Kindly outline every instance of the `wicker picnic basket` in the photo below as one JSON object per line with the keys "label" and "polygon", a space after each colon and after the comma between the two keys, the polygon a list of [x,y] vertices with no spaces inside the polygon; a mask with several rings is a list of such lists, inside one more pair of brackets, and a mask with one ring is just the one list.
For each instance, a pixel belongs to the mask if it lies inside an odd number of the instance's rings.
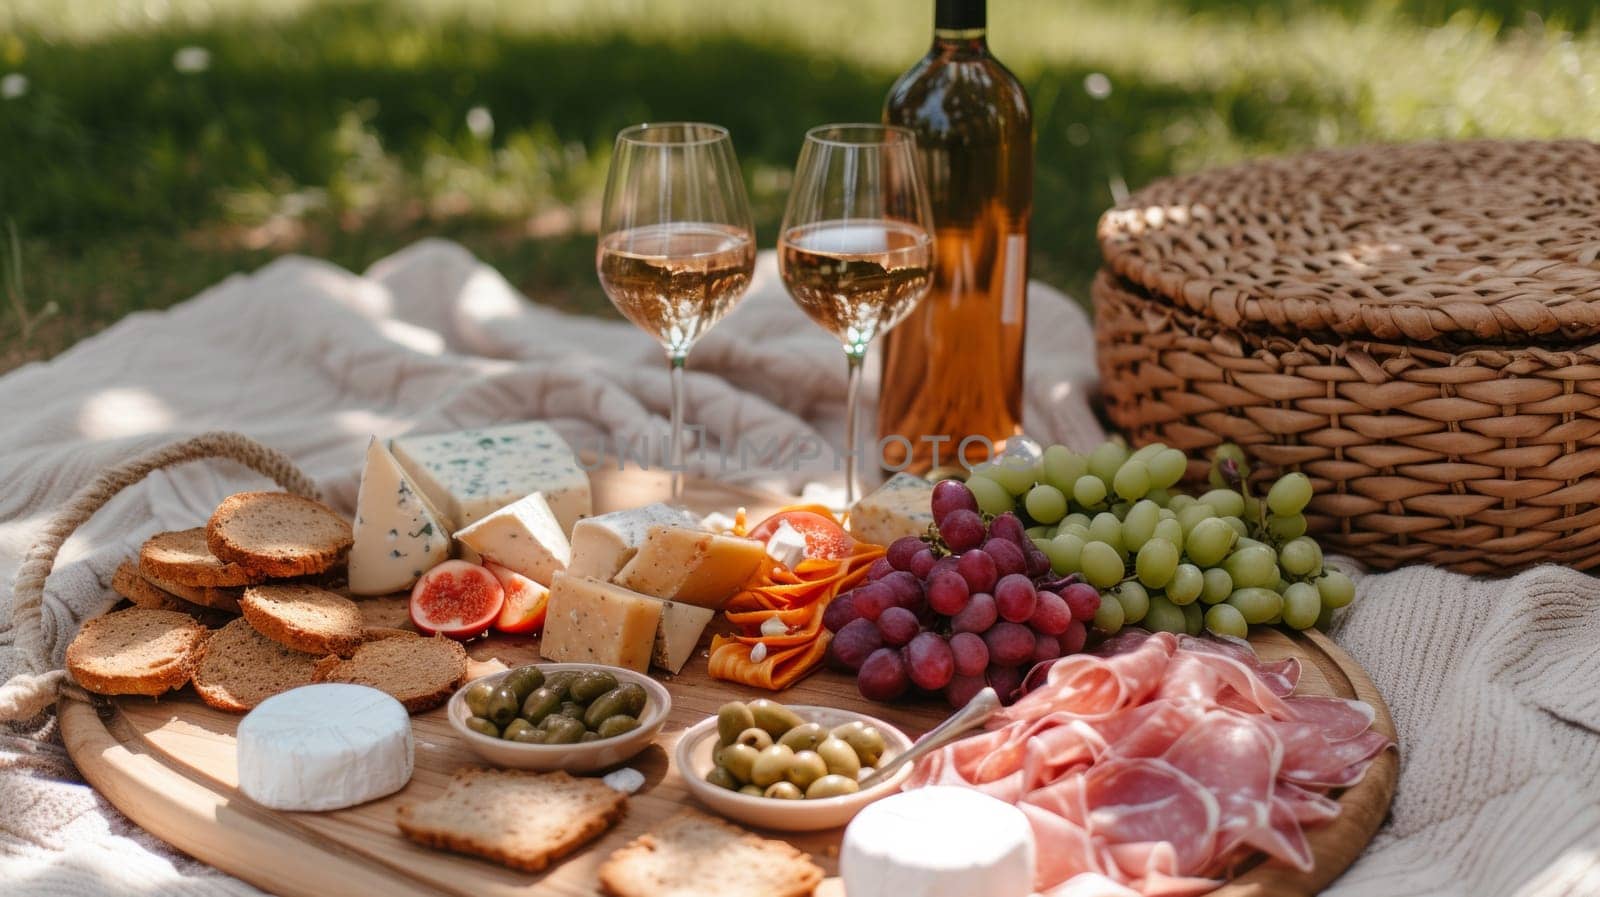
{"label": "wicker picnic basket", "polygon": [[1098,356],[1107,413],[1137,443],[1159,440],[1197,453],[1226,440],[1244,445],[1266,478],[1291,467],[1311,476],[1319,493],[1307,516],[1333,547],[1381,569],[1423,561],[1471,573],[1504,572],[1547,561],[1586,568],[1600,564],[1600,145],[1584,142],[1474,141],[1328,151],[1264,161],[1156,182],[1107,213],[1099,225],[1105,265],[1094,283]]}

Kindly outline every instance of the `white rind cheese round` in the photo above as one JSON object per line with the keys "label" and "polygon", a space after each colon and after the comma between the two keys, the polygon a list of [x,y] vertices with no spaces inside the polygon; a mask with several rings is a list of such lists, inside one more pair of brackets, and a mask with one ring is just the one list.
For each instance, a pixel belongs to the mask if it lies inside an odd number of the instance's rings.
{"label": "white rind cheese round", "polygon": [[934,786],[893,795],[866,807],[848,825],[841,850],[840,871],[848,897],[1025,897],[1033,892],[1035,846],[1031,828],[1025,815],[1014,806],[969,788]]}
{"label": "white rind cheese round", "polygon": [[403,787],[413,775],[414,745],[409,715],[398,701],[380,690],[360,685],[329,683],[299,687],[267,699],[250,712],[236,729],[239,788],[246,796],[266,806],[282,810],[321,811],[349,807],[393,793]]}

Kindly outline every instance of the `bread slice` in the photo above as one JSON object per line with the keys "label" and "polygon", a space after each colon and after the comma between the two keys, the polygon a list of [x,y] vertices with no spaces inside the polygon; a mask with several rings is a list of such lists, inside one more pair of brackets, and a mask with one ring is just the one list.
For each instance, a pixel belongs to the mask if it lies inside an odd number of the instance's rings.
{"label": "bread slice", "polygon": [[414,625],[411,621],[408,594],[373,598],[354,599],[361,614],[365,625],[370,628],[414,629]]}
{"label": "bread slice", "polygon": [[476,855],[519,870],[537,872],[602,833],[624,813],[628,797],[593,778],[575,778],[562,771],[543,773],[478,768],[458,770],[442,795],[427,802],[399,806],[396,823],[408,838],[428,846]]}
{"label": "bread slice", "polygon": [[184,610],[189,604],[176,596],[163,590],[141,577],[139,573],[139,565],[136,559],[130,558],[123,561],[114,572],[111,584],[113,590],[137,606],[149,609],[172,610]]}
{"label": "bread slice", "polygon": [[88,691],[109,695],[133,694],[155,696],[181,687],[188,681],[195,666],[196,656],[208,633],[205,627],[188,615],[178,611],[135,607],[91,619],[85,622],[67,649],[66,655],[67,669],[78,684]]}
{"label": "bread slice", "polygon": [[329,656],[316,663],[316,680],[320,682],[342,682],[366,685],[384,691],[397,699],[412,713],[424,712],[444,702],[465,679],[467,671],[467,656],[463,647],[456,641],[440,636],[429,638],[387,638],[364,642],[347,660]]}
{"label": "bread slice", "polygon": [[261,582],[265,577],[248,568],[219,560],[207,548],[205,527],[156,534],[146,541],[140,550],[139,563],[141,571],[166,581],[193,587],[237,587]]}
{"label": "bread slice", "polygon": [[598,871],[603,891],[616,897],[800,897],[811,894],[823,878],[823,870],[813,863],[808,855],[783,842],[764,838],[695,811],[683,811],[613,853]]}
{"label": "bread slice", "polygon": [[231,712],[246,712],[270,696],[313,682],[316,660],[314,656],[291,650],[263,636],[242,616],[230,622],[211,636],[200,656],[193,674],[193,682],[197,693],[208,705]]}
{"label": "bread slice", "polygon": [[352,544],[353,536],[351,524],[330,508],[316,501],[284,492],[252,492],[232,495],[221,503],[206,525],[206,543],[211,553],[221,560],[238,564],[271,578],[284,578],[323,573],[342,561]]}
{"label": "bread slice", "polygon": [[240,604],[244,617],[261,634],[292,649],[320,656],[331,654],[349,656],[363,640],[364,621],[355,601],[311,585],[300,583],[271,583],[246,587]]}

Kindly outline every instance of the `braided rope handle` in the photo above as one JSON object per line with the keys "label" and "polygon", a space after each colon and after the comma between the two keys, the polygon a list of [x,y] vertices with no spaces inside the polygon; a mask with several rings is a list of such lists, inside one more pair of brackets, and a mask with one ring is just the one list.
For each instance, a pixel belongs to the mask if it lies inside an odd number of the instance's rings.
{"label": "braided rope handle", "polygon": [[44,644],[42,612],[45,582],[66,539],[123,489],[144,479],[150,472],[192,461],[217,458],[235,461],[277,482],[289,492],[314,499],[321,497],[314,483],[284,454],[237,432],[213,431],[162,446],[107,470],[77,491],[48,521],[38,541],[28,551],[14,578],[12,618],[15,643],[26,671],[0,686],[0,720],[29,718],[51,704],[66,674],[54,668]]}

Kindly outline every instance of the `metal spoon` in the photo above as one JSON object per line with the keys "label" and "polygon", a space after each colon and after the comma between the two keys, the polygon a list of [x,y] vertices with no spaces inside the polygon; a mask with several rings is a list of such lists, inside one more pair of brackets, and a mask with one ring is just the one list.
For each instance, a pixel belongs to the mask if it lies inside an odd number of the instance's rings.
{"label": "metal spoon", "polygon": [[864,790],[886,779],[902,766],[915,761],[955,740],[969,731],[982,725],[1002,706],[995,690],[986,686],[961,709],[916,741],[910,749],[880,766],[870,775],[860,782],[860,788]]}

